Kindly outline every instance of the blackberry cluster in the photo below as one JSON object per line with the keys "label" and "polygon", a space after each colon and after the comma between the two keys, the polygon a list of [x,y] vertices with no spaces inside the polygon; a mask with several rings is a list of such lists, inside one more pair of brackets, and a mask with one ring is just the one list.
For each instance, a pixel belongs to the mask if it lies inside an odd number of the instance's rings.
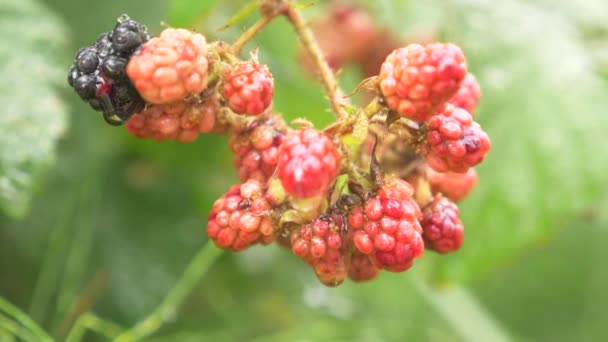
{"label": "blackberry cluster", "polygon": [[140,49],[144,43],[150,39],[145,26],[125,16],[121,16],[113,30],[100,35],[95,44],[79,49],[76,55],[74,63],[68,75],[68,82],[75,92],[95,110],[103,113],[104,118],[109,124],[119,125],[125,122],[133,114],[142,110],[146,104],[137,92],[126,74],[125,70],[130,57]]}
{"label": "blackberry cluster", "polygon": [[[347,278],[357,282],[372,280],[382,272],[405,272],[428,250],[447,254],[459,250],[463,244],[464,230],[456,203],[464,199],[479,181],[473,167],[483,161],[490,148],[490,138],[472,118],[481,93],[476,79],[468,70],[464,54],[458,46],[448,43],[412,44],[391,49],[396,42],[375,27],[371,17],[361,8],[348,5],[334,5],[329,18],[315,27],[321,34],[319,44],[331,64],[354,63],[363,69],[366,75],[378,75],[363,82],[360,89],[370,91],[375,97],[372,103],[360,107],[348,104],[344,109],[351,114],[320,131],[304,119],[295,121],[299,127],[290,128],[272,106],[275,88],[274,77],[267,66],[258,62],[256,52],[248,62],[237,57],[240,45],[208,40],[203,34],[182,28],[168,28],[152,39],[144,26],[126,17],[121,17],[113,30],[100,36],[95,44],[78,51],[68,81],[81,98],[103,114],[107,122],[116,126],[127,121],[126,130],[137,138],[192,142],[202,133],[227,134],[239,182],[215,202],[207,219],[206,236],[219,248],[237,252],[256,245],[277,244],[288,249],[310,266],[320,281],[327,286],[337,286]],[[317,50],[312,71],[323,70]],[[329,95],[333,98],[339,91],[333,88]],[[286,3],[267,1],[266,6]],[[308,45],[306,52],[316,54]]]}

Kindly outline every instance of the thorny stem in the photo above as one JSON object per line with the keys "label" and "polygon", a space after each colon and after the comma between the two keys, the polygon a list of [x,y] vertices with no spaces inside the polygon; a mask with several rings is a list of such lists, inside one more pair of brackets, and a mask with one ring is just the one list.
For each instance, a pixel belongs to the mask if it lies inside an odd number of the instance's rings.
{"label": "thorny stem", "polygon": [[133,327],[124,332],[113,340],[115,342],[132,342],[141,340],[154,333],[165,323],[171,320],[180,306],[197,285],[200,279],[206,272],[213,263],[221,254],[222,250],[215,247],[213,243],[209,242],[203,247],[202,247],[192,260],[180,278],[161,303],[151,314],[142,320]]}
{"label": "thorny stem", "polygon": [[276,15],[268,15],[270,16],[265,16],[257,21],[257,22],[245,31],[239,37],[231,46],[231,51],[234,55],[238,55],[241,51],[244,46],[251,40],[268,24],[273,20]]}
{"label": "thorny stem", "polygon": [[364,108],[363,109],[363,113],[366,117],[370,119],[377,114],[382,111],[385,107],[380,103],[380,98],[376,97]]}
{"label": "thorny stem", "polygon": [[301,40],[304,47],[310,54],[321,75],[322,81],[328,94],[331,106],[339,121],[346,119],[349,115],[342,106],[344,101],[336,79],[334,74],[326,60],[322,51],[311,29],[299,10],[289,6],[284,9],[284,14],[294,27]]}

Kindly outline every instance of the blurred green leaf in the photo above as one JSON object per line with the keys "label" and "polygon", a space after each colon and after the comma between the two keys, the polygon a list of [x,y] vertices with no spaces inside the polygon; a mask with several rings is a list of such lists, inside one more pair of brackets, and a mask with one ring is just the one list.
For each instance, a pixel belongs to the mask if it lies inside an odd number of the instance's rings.
{"label": "blurred green leaf", "polygon": [[5,2],[0,10],[0,57],[0,74],[11,82],[0,82],[0,101],[3,105],[4,111],[0,117],[0,201],[0,207],[10,216],[16,218],[24,216],[29,206],[30,199],[42,172],[52,163],[55,157],[55,144],[65,131],[67,115],[66,109],[57,92],[56,86],[65,80],[65,68],[58,62],[65,50],[66,34],[63,24],[50,10],[33,0]]}
{"label": "blurred green leaf", "polygon": [[573,217],[559,232],[555,240],[538,247],[517,259],[510,267],[503,267],[490,279],[475,286],[475,291],[492,312],[512,331],[536,341],[598,341],[608,339],[608,333],[605,328],[605,314],[603,310],[608,304],[608,295],[605,290],[608,283],[608,274],[604,271],[608,253],[605,245],[608,238],[608,196],[600,204],[589,212]]}
{"label": "blurred green leaf", "polygon": [[169,2],[168,17],[168,24],[175,27],[191,28],[198,19],[215,6],[218,2],[214,0],[203,0],[199,1],[183,0],[173,0]]}
{"label": "blurred green leaf", "polygon": [[[462,204],[461,213],[467,234],[464,248],[454,256],[433,256],[438,277],[445,280],[477,278],[542,240],[550,238],[563,221],[596,201],[603,185],[608,181],[605,171],[608,166],[608,159],[599,157],[608,142],[608,136],[603,132],[608,125],[608,118],[605,114],[608,88],[593,71],[591,57],[577,34],[576,22],[566,15],[561,15],[547,6],[519,0],[504,1],[499,4],[492,1],[453,0],[448,2],[440,1],[410,1],[405,18],[399,16],[399,23],[393,22],[393,27],[411,22],[413,26],[426,19],[442,34],[441,40],[453,42],[461,46],[467,56],[470,69],[479,79],[483,93],[476,118],[491,137],[492,148],[484,163],[479,167],[480,182],[473,195]],[[383,9],[390,7],[391,2],[383,1]]]}

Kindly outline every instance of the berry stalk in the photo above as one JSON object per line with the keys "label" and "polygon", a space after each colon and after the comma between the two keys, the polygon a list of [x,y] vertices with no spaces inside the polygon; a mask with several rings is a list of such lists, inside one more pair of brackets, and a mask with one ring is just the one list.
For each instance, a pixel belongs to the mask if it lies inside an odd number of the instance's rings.
{"label": "berry stalk", "polygon": [[243,32],[231,46],[231,51],[234,55],[238,55],[241,51],[244,46],[250,41],[263,29],[279,14],[275,14],[267,15],[260,19],[245,31]]}

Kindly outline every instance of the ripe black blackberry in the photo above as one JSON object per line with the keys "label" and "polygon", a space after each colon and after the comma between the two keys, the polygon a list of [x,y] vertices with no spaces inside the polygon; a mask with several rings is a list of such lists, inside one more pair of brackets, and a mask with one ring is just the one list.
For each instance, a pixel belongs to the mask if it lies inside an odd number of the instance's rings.
{"label": "ripe black blackberry", "polygon": [[126,74],[125,69],[129,59],[146,42],[150,39],[145,26],[125,16],[121,16],[113,30],[100,35],[95,44],[79,49],[76,55],[74,63],[68,75],[68,82],[75,92],[95,110],[102,112],[107,123],[114,125],[119,125],[125,122],[132,115],[142,110],[146,104],[137,92]]}

